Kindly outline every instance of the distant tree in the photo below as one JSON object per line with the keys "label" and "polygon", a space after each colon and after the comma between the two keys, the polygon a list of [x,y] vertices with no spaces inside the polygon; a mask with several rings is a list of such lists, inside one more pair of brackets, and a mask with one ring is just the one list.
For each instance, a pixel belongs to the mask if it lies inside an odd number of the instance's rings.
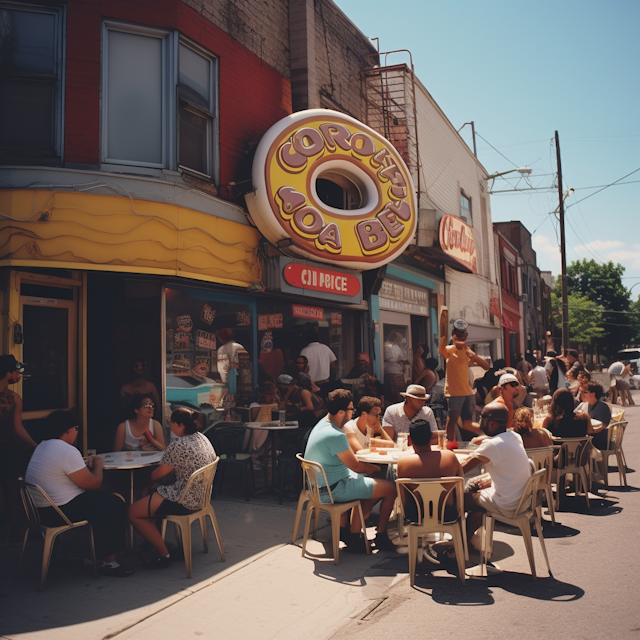
{"label": "distant tree", "polygon": [[640,295],[636,300],[630,303],[630,324],[632,333],[631,338],[631,343],[637,346],[640,346]]}
{"label": "distant tree", "polygon": [[[630,297],[629,290],[622,284],[622,279],[625,269],[622,265],[611,262],[600,264],[595,261],[583,259],[582,261],[574,261],[567,267],[567,281],[568,293],[587,298],[595,305],[602,308],[602,321],[600,325],[603,329],[602,336],[597,339],[600,352],[610,357],[615,355],[622,348],[631,341],[632,331],[630,324]],[[561,296],[560,283],[560,278],[553,289],[557,296]]]}
{"label": "distant tree", "polygon": [[[581,345],[585,347],[591,347],[594,342],[604,336],[605,330],[602,325],[603,315],[600,307],[596,306],[588,297],[568,294],[570,345]],[[552,315],[555,327],[562,328],[561,297],[553,290],[551,298]]]}

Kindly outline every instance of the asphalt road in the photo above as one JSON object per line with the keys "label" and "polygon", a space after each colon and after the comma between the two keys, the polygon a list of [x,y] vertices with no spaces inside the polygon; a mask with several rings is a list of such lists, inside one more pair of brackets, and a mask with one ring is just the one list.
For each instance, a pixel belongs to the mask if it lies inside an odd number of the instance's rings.
{"label": "asphalt road", "polygon": [[[424,561],[419,565],[414,588],[410,588],[408,578],[398,582],[333,636],[333,640],[373,640],[392,637],[449,639],[558,638],[562,640],[587,639],[640,639],[640,556],[638,534],[640,523],[640,406],[625,408],[629,423],[625,434],[624,447],[628,466],[627,477],[628,487],[619,487],[618,467],[611,466],[610,488],[591,495],[591,509],[587,509],[584,497],[568,497],[565,510],[556,515],[558,524],[554,529],[549,522],[543,528],[553,575],[549,578],[537,538],[533,540],[539,578],[535,582],[531,577],[520,533],[503,527],[495,533],[494,558],[503,572],[486,578],[470,578],[464,587],[455,575],[443,570],[429,571],[433,566]],[[633,397],[640,404],[640,390]],[[478,555],[472,553],[470,560],[478,559]]]}

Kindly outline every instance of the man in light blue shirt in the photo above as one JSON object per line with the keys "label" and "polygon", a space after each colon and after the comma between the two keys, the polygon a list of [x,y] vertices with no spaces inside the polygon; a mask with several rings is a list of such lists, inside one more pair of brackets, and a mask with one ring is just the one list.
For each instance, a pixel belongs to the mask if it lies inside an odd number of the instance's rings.
{"label": "man in light blue shirt", "polygon": [[[343,428],[346,422],[351,419],[354,408],[352,392],[342,389],[338,389],[329,393],[326,404],[328,415],[319,421],[310,434],[305,453],[305,459],[319,463],[323,466],[332,495],[335,502],[347,502],[358,499],[362,501],[362,510],[366,519],[374,505],[381,500],[380,516],[375,543],[378,548],[384,550],[395,550],[395,545],[389,539],[386,529],[396,496],[395,485],[387,480],[370,478],[364,475],[379,471],[379,466],[368,463],[359,462],[352,451]],[[342,514],[340,538],[350,550],[364,551],[365,547],[360,538],[361,525],[358,511],[353,510],[350,529],[347,525],[347,514]],[[328,492],[321,486],[321,499],[329,503]]]}

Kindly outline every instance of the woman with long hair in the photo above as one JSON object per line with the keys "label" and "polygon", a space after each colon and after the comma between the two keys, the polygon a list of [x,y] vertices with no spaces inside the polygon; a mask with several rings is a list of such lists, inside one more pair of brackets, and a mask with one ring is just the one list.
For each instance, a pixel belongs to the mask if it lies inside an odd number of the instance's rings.
{"label": "woman with long hair", "polygon": [[153,418],[155,406],[151,394],[139,394],[133,396],[129,403],[126,420],[118,425],[114,440],[113,451],[150,450],[157,450],[161,451],[166,449],[163,431],[160,423]]}
{"label": "woman with long hair", "polygon": [[202,503],[204,487],[202,482],[194,482],[186,495],[181,496],[189,479],[193,473],[215,461],[216,454],[209,440],[199,432],[194,410],[180,407],[171,414],[171,432],[179,438],[171,443],[165,451],[159,465],[151,474],[151,479],[154,483],[174,472],[175,482],[158,486],[150,493],[131,505],[128,512],[129,519],[134,527],[157,551],[157,557],[143,564],[148,568],[159,569],[169,566],[172,560],[161,534],[155,523],[155,519],[170,515],[186,515],[199,509]]}
{"label": "woman with long hair", "polygon": [[513,423],[513,430],[521,436],[525,449],[547,447],[552,445],[552,441],[551,434],[545,429],[539,429],[534,427],[533,418],[533,412],[528,407],[521,407],[515,411]]}
{"label": "woman with long hair", "polygon": [[568,388],[562,388],[556,390],[553,395],[552,401],[549,407],[549,415],[544,419],[543,428],[547,429],[554,437],[561,438],[576,438],[583,437],[593,432],[588,414],[582,413],[574,413],[574,398]]}

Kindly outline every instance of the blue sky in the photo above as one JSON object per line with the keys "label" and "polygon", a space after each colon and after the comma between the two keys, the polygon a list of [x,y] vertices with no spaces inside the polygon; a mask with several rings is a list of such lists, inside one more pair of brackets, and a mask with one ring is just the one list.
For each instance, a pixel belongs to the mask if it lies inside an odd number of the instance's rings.
{"label": "blue sky", "polygon": [[[380,38],[380,51],[410,49],[417,75],[457,129],[470,120],[476,122],[478,157],[490,174],[526,165],[532,167],[531,186],[552,186],[556,166],[553,139],[555,129],[559,132],[565,190],[574,187],[575,193],[567,198],[567,262],[580,258],[618,261],[626,267],[627,287],[640,280],[640,170],[621,182],[637,182],[608,188],[599,193],[585,187],[607,185],[640,168],[640,2],[636,0],[567,0],[524,2],[453,0],[442,2],[411,0],[334,0],[366,36]],[[540,268],[559,274],[560,264],[556,221],[548,214],[558,207],[558,189],[491,196],[493,221],[521,220],[533,234]],[[529,186],[510,175],[496,181],[494,190]],[[465,127],[460,133],[471,144],[470,127]],[[640,283],[632,294],[640,293]]]}

